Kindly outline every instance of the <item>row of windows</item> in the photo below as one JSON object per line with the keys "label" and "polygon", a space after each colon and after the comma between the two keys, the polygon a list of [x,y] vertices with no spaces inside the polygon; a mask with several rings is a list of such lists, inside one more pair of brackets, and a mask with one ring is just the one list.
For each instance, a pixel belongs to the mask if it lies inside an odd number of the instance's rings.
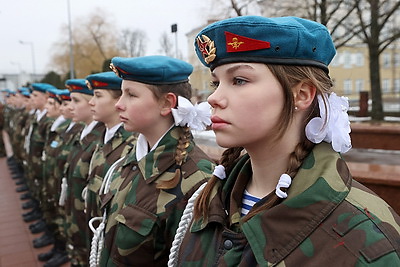
{"label": "row of windows", "polygon": [[[393,80],[389,79],[383,79],[382,82],[381,89],[383,93],[388,93],[392,92],[396,93],[400,93],[400,79],[395,79],[393,84]],[[353,80],[348,79],[343,81],[343,90],[344,94],[352,94],[353,92]],[[365,83],[363,79],[359,79],[355,80],[355,89],[354,93],[357,93],[365,90]],[[393,91],[392,89],[393,86]]]}
{"label": "row of windows", "polygon": [[[360,52],[355,53],[351,53],[347,51],[343,52],[338,52],[331,63],[332,67],[337,67],[341,65],[345,68],[351,68],[355,66],[360,67],[364,66],[365,62],[364,58],[365,58],[364,54]],[[384,53],[381,58],[383,68],[388,68],[393,66],[398,67],[400,67],[400,55],[399,53],[392,55],[394,54],[388,53]]]}

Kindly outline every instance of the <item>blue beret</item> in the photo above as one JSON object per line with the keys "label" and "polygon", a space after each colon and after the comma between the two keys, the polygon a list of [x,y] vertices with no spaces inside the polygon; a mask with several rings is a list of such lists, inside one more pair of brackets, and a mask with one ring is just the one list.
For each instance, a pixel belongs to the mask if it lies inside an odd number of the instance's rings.
{"label": "blue beret", "polygon": [[193,70],[193,66],[185,61],[165,56],[146,56],[144,57],[127,58],[115,57],[112,59],[110,67],[122,79],[135,81],[143,83],[156,85],[169,84],[173,84],[187,82],[189,77]]}
{"label": "blue beret", "polygon": [[88,88],[85,79],[68,79],[65,83],[66,86],[68,90],[72,93],[80,93],[89,95],[93,95],[93,91]]}
{"label": "blue beret", "polygon": [[30,97],[30,91],[28,90],[23,90],[25,91],[21,91],[21,94],[26,97]]}
{"label": "blue beret", "polygon": [[67,89],[59,89],[58,96],[59,100],[63,101],[66,100],[71,100],[70,95],[70,91]]}
{"label": "blue beret", "polygon": [[100,73],[92,74],[86,77],[86,83],[89,89],[93,90],[94,89],[102,89],[117,90],[121,90],[122,79],[121,78],[116,76],[112,71],[108,71],[110,72],[104,72]]}
{"label": "blue beret", "polygon": [[38,91],[44,93],[45,93],[50,89],[55,89],[57,88],[53,86],[53,85],[45,83],[32,83],[31,86],[32,91]]}
{"label": "blue beret", "polygon": [[197,55],[202,63],[206,66],[212,69],[220,65],[236,62],[256,62],[270,64],[295,65],[303,65],[319,67],[328,72],[328,66],[336,52],[332,39],[326,27],[319,23],[308,20],[295,17],[289,17],[269,18],[258,16],[241,16],[216,22],[206,27],[196,36],[195,43],[195,48]]}

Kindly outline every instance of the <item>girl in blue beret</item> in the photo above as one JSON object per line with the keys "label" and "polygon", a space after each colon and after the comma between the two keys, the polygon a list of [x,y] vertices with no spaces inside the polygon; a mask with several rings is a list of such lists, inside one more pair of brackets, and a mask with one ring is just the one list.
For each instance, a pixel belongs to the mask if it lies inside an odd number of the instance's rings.
{"label": "girl in blue beret", "polygon": [[213,165],[208,156],[198,148],[194,142],[190,129],[203,130],[210,122],[210,107],[206,102],[194,107],[190,102],[191,88],[188,78],[193,69],[191,65],[181,60],[163,56],[149,56],[136,58],[112,58],[112,68],[122,79],[122,95],[116,106],[126,130],[139,133],[138,140],[129,154],[115,163],[107,174],[100,191],[104,216],[93,240],[90,266],[166,266],[169,252],[183,209],[191,195],[211,176]]}
{"label": "girl in blue beret", "polygon": [[67,238],[67,248],[71,261],[71,266],[86,266],[88,261],[88,255],[87,242],[89,235],[85,213],[85,204],[82,192],[87,183],[91,158],[95,150],[96,146],[100,143],[105,131],[104,123],[100,122],[94,120],[89,102],[93,95],[93,91],[88,88],[85,79],[71,79],[66,81],[66,85],[70,92],[71,101],[70,108],[73,114],[73,120],[84,124],[84,127],[79,134],[74,136],[74,140],[69,145],[70,150],[64,170],[64,177],[62,183],[62,187],[65,193],[61,192],[60,203],[64,205],[65,209],[66,219],[65,230]]}
{"label": "girl in blue beret", "polygon": [[[106,172],[115,161],[124,156],[131,150],[137,137],[136,133],[129,132],[125,130],[123,125],[119,118],[119,113],[115,106],[122,94],[121,87],[122,79],[116,76],[113,71],[92,74],[86,77],[87,86],[93,91],[93,96],[89,102],[94,120],[104,123],[106,130],[95,150],[90,161],[89,174],[87,180],[87,185],[83,192],[84,193],[86,221],[89,223],[92,219],[102,215],[100,208],[99,190]],[[88,225],[86,230],[89,232],[89,239],[87,240],[88,252],[90,252],[91,245],[91,241],[94,236]],[[96,220],[95,224],[91,222],[91,227],[96,227],[100,224]]]}
{"label": "girl in blue beret", "polygon": [[318,23],[294,17],[272,18],[245,16],[220,21],[208,26],[197,35],[195,43],[197,54],[201,62],[211,70],[211,83],[215,90],[207,99],[213,108],[212,125],[218,145],[226,148],[212,178],[196,198],[191,199],[184,213],[171,250],[169,266],[365,266],[370,264],[376,266],[399,266],[400,217],[382,199],[353,179],[341,155],[350,149],[350,125],[347,113],[348,101],[332,92],[332,82],[328,74],[328,65],[335,54],[333,42],[326,28]]}

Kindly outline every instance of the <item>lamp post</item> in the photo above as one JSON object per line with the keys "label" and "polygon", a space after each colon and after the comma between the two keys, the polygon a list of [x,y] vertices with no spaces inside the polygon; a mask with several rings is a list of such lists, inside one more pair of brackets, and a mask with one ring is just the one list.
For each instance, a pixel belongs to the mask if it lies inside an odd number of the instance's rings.
{"label": "lamp post", "polygon": [[34,77],[36,73],[35,63],[35,59],[34,46],[33,42],[21,41],[20,39],[20,44],[25,45],[30,45],[31,47],[32,64],[33,74]]}
{"label": "lamp post", "polygon": [[69,47],[70,65],[70,79],[74,79],[74,62],[73,49],[72,34],[71,23],[70,6],[70,2],[71,1],[67,0],[68,12],[68,19],[69,37]]}
{"label": "lamp post", "polygon": [[174,33],[175,33],[175,50],[176,58],[178,58],[178,48],[177,33],[177,24],[172,24],[171,27],[171,32]]}

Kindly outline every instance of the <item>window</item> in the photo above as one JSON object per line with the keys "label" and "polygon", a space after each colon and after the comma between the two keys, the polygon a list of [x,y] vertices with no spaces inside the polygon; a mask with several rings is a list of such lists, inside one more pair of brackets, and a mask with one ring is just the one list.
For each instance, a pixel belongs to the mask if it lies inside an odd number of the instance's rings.
{"label": "window", "polygon": [[362,53],[356,53],[355,56],[355,65],[360,67],[364,65],[364,57]]}
{"label": "window", "polygon": [[400,54],[395,54],[394,59],[394,64],[397,68],[398,67],[400,66]]}
{"label": "window", "polygon": [[343,53],[344,63],[344,68],[351,68],[351,54],[349,52],[345,52]]}
{"label": "window", "polygon": [[394,86],[394,92],[396,93],[400,93],[400,79],[395,79]]}
{"label": "window", "polygon": [[391,64],[391,58],[390,54],[386,53],[384,55],[383,53],[383,57],[382,66],[385,68],[389,68]]}
{"label": "window", "polygon": [[364,81],[363,79],[359,79],[357,80],[356,80],[355,84],[355,88],[356,92],[360,92],[364,90]]}
{"label": "window", "polygon": [[382,84],[382,92],[385,93],[389,93],[390,91],[390,79],[383,79]]}
{"label": "window", "polygon": [[344,89],[344,94],[351,94],[352,92],[352,80],[347,79],[349,80],[344,80],[343,91]]}

